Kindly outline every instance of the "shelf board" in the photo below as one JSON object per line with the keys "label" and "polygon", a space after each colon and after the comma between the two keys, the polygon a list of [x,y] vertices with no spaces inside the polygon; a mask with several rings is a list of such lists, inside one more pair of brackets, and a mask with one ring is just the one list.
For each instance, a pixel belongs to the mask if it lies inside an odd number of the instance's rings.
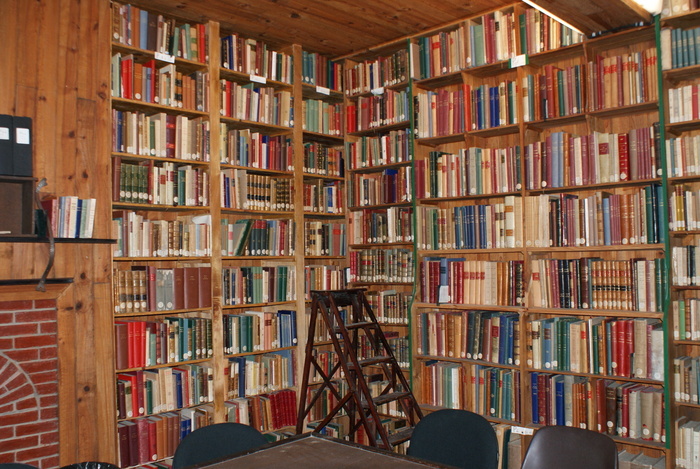
{"label": "shelf board", "polygon": [[145,155],[140,155],[122,152],[112,152],[112,157],[118,157],[123,160],[139,162],[140,161],[149,161],[169,163],[175,163],[179,165],[209,166],[212,162],[206,161],[173,158]]}
{"label": "shelf board", "polygon": [[353,132],[349,132],[348,135],[353,136],[361,137],[362,136],[371,136],[385,132],[393,130],[408,129],[410,126],[410,122],[407,120],[399,122],[385,125],[378,126],[363,130]]}
{"label": "shelf board", "polygon": [[365,173],[371,173],[383,171],[387,169],[393,169],[411,165],[413,161],[409,160],[407,161],[403,161],[392,163],[383,164],[383,165],[370,166],[359,168],[352,168],[348,170],[351,173],[356,173],[360,174]]}
{"label": "shelf board", "polygon": [[304,130],[303,135],[304,140],[318,141],[332,145],[344,145],[344,137],[341,135],[332,135]]}
{"label": "shelf board", "polygon": [[153,103],[148,103],[143,101],[116,97],[112,97],[112,107],[119,110],[144,111],[155,110],[171,114],[184,115],[196,117],[208,117],[210,113],[201,111],[181,108]]}

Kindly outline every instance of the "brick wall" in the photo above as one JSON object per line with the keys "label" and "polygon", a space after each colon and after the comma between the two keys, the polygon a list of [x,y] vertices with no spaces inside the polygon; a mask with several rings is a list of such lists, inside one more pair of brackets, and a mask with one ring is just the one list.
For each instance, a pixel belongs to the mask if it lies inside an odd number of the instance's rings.
{"label": "brick wall", "polygon": [[0,463],[17,462],[32,464],[43,469],[58,467],[58,418],[57,413],[58,393],[57,336],[56,322],[57,316],[55,300],[37,300],[33,301],[22,301],[0,302]]}

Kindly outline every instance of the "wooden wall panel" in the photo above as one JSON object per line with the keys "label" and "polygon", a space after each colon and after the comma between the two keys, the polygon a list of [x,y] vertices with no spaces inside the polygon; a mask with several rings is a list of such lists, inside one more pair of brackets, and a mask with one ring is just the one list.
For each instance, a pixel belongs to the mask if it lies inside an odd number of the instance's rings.
{"label": "wooden wall panel", "polygon": [[[110,237],[110,201],[109,154],[111,133],[109,103],[109,79],[110,3],[106,0],[1,0],[0,5],[0,27],[5,33],[0,51],[0,81],[4,89],[0,96],[0,113],[30,116],[34,121],[34,175],[49,182],[44,192],[98,199],[95,235],[102,238]],[[57,244],[56,261],[51,277],[73,277],[74,283],[58,298],[60,461],[62,465],[86,460],[117,461],[114,421],[114,391],[111,289],[111,244]],[[0,257],[11,262],[0,262],[0,278],[38,278],[46,265],[49,250],[46,245],[29,243],[9,244],[0,243]],[[0,294],[14,294],[0,288]]]}

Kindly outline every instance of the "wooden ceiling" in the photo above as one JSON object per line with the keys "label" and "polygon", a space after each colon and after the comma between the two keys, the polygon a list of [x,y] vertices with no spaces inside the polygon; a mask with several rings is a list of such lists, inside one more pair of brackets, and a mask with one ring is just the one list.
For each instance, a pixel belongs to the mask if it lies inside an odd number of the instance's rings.
{"label": "wooden ceiling", "polygon": [[[260,0],[134,0],[130,2],[152,10],[157,10],[192,21],[216,20],[220,23],[222,32],[237,32],[245,36],[263,40],[275,47],[298,43],[307,49],[333,57],[342,56],[449,23],[459,19],[515,3],[511,0]],[[608,29],[650,19],[639,7],[631,7],[632,0],[534,0],[587,33]]]}

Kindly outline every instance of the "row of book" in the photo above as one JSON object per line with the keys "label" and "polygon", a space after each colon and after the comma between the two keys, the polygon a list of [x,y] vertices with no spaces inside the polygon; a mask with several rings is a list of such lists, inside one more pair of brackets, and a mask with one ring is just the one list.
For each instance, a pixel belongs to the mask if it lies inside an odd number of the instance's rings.
{"label": "row of book", "polygon": [[381,172],[369,173],[355,173],[348,182],[349,205],[353,207],[361,207],[385,204],[393,204],[411,201],[413,197],[412,170],[411,166],[402,166],[395,169],[385,169]]}
{"label": "row of book", "polygon": [[222,256],[290,256],[294,254],[296,225],[293,219],[244,219],[230,220],[222,217],[221,226]]}
{"label": "row of book", "polygon": [[[411,366],[411,354],[410,350],[409,339],[407,336],[399,337],[399,332],[395,331],[386,331],[385,334],[386,339],[399,367],[407,369]],[[391,414],[395,416],[399,414]]]}
{"label": "row of book", "polygon": [[41,206],[46,214],[46,223],[49,226],[54,237],[66,238],[92,238],[94,227],[94,223],[96,204],[96,199],[92,198],[88,199],[81,199],[76,196],[60,196],[58,197],[50,196],[45,198],[41,202]]}
{"label": "row of book", "polygon": [[223,314],[224,348],[224,354],[234,354],[268,351],[279,348],[291,347],[297,344],[296,311],[292,310],[266,311],[251,311],[247,310],[240,314]]}
{"label": "row of book", "polygon": [[652,456],[642,453],[631,453],[625,450],[618,452],[619,469],[664,469],[666,466],[666,457],[662,455],[660,456]]}
{"label": "row of book", "polygon": [[663,442],[666,438],[664,420],[664,390],[660,387],[631,382],[623,382],[601,379],[593,379],[584,376],[562,375],[534,372],[530,374],[532,395],[532,423],[544,425],[563,425],[579,427],[618,437],[657,442]]}
{"label": "row of book", "polygon": [[246,84],[241,84],[227,80],[221,80],[221,116],[242,120],[277,126],[292,127],[294,120],[291,91],[287,90],[278,90],[273,87],[261,86],[254,82]]}
{"label": "row of book", "polygon": [[468,33],[463,24],[449,31],[440,31],[430,36],[418,37],[416,42],[411,44],[411,51],[412,69],[417,72],[412,78],[425,79],[458,72],[467,66],[467,56],[469,43],[467,37]]}
{"label": "row of book", "polygon": [[153,367],[165,364],[185,362],[191,360],[201,360],[209,358],[213,355],[212,342],[212,328],[211,319],[202,317],[166,317],[161,320],[155,321],[115,321],[115,334],[116,366],[119,371],[134,368]]}
{"label": "row of book", "polygon": [[304,142],[304,157],[303,170],[305,173],[336,177],[344,177],[345,171],[345,162],[342,148],[333,147],[323,143],[315,142]]}
{"label": "row of book", "polygon": [[384,209],[369,209],[351,212],[349,216],[349,221],[353,243],[358,244],[391,243],[408,243],[412,242],[414,238],[413,231],[413,208],[409,207],[397,207],[395,206]]}
{"label": "row of book", "polygon": [[409,73],[408,69],[409,65],[408,53],[404,48],[386,56],[380,56],[375,59],[369,59],[355,64],[349,65],[345,68],[345,94],[352,96],[372,92],[378,92],[381,88],[397,85],[401,83],[407,82]]}
{"label": "row of book", "polygon": [[599,55],[587,64],[586,70],[587,74],[586,85],[587,107],[588,111],[595,111],[650,102],[655,102],[658,98],[657,51],[654,47],[645,50],[624,55],[605,57]]}
{"label": "row of book", "polygon": [[223,305],[230,306],[248,304],[259,304],[275,302],[286,302],[295,300],[295,270],[292,266],[278,265],[274,266],[224,267],[222,274],[222,289]]}
{"label": "row of book", "polygon": [[578,136],[563,132],[555,132],[547,136],[545,140],[528,144],[524,149],[525,163],[525,180],[527,189],[538,189],[554,187],[565,187],[636,180],[654,179],[660,176],[661,167],[660,138],[658,123],[653,125],[620,133],[594,132],[588,135]]}
{"label": "row of book", "polygon": [[700,357],[683,356],[673,357],[673,368],[674,398],[675,402],[695,404],[700,404],[698,389],[698,370],[700,366]]}
{"label": "row of book", "polygon": [[[399,291],[392,289],[377,291],[366,291],[365,296],[379,324],[408,324],[408,317],[409,305],[411,304],[413,297],[412,293]],[[384,332],[389,335],[389,330]]]}
{"label": "row of book", "polygon": [[293,169],[293,148],[290,136],[286,135],[280,135],[272,136],[263,134],[250,129],[232,129],[222,122],[221,127],[221,163],[250,168],[280,171],[289,171]]}
{"label": "row of book", "polygon": [[160,268],[150,266],[132,266],[128,269],[115,269],[113,274],[115,294],[115,314],[133,314],[149,312],[207,308],[211,307],[211,266],[194,266],[167,268]]}
{"label": "row of book", "polygon": [[[204,63],[208,62],[208,27],[204,24],[177,24],[175,20],[156,13],[152,13],[132,5],[115,2],[112,5],[112,40],[117,43],[157,53],[174,58],[180,58],[192,61]],[[168,60],[166,56],[163,60]]]}
{"label": "row of book", "polygon": [[577,259],[533,259],[530,266],[531,280],[529,287],[529,306],[539,308],[587,309],[661,312],[663,307],[663,293],[666,285],[664,259],[649,259],[609,260],[593,257],[586,257]]}
{"label": "row of book", "polygon": [[640,318],[632,319],[601,317],[585,319],[565,316],[532,320],[527,323],[530,339],[528,346],[531,350],[527,365],[539,370],[556,371],[567,371],[612,376],[647,379],[662,381],[664,377],[664,358],[663,354],[664,332],[661,322],[657,319]]}
{"label": "row of book", "polygon": [[417,324],[417,354],[438,357],[479,360],[506,365],[519,365],[521,356],[521,330],[520,319],[517,313],[478,311],[430,311],[419,313]]}
{"label": "row of book", "polygon": [[292,389],[285,389],[265,394],[249,397],[241,397],[225,401],[224,405],[228,422],[234,422],[251,426],[261,432],[268,432],[287,427],[292,427],[296,425],[297,416],[296,397],[296,391]]}
{"label": "row of book", "polygon": [[150,160],[135,164],[123,162],[120,156],[112,157],[112,202],[118,202],[173,206],[209,206],[210,177],[206,168],[185,164],[178,164],[171,162],[157,162]]}
{"label": "row of book", "polygon": [[169,412],[213,401],[213,368],[194,364],[185,364],[177,367],[163,367],[153,370],[147,370],[117,374],[117,402],[118,418],[123,419],[157,414],[163,412]]}
{"label": "row of book", "polygon": [[669,229],[674,232],[683,231],[692,231],[700,229],[700,216],[698,204],[699,192],[686,185],[675,185],[671,187],[672,192],[669,198]]}
{"label": "row of book", "polygon": [[676,436],[674,445],[676,458],[675,457],[676,467],[686,469],[694,469],[698,465],[697,463],[700,458],[700,447],[695,443],[700,437],[700,422],[694,420],[690,420],[685,416],[680,416],[674,423]]}
{"label": "row of book", "polygon": [[306,131],[328,135],[342,137],[344,127],[343,122],[343,116],[344,112],[342,103],[330,103],[322,100],[310,99],[305,99],[302,103],[302,112],[304,119],[302,128]]}
{"label": "row of book", "polygon": [[471,195],[515,192],[521,190],[521,148],[517,146],[502,148],[485,148],[473,147],[460,149],[458,153],[430,152],[427,159],[415,161],[416,181],[416,194],[417,198],[460,197]]}
{"label": "row of book", "polygon": [[407,129],[393,130],[379,136],[363,136],[355,141],[346,141],[348,158],[348,163],[351,169],[358,169],[410,161],[412,160],[409,142],[410,131]]}
{"label": "row of book", "polygon": [[479,205],[457,206],[450,209],[425,206],[419,206],[417,212],[417,224],[420,228],[417,233],[417,243],[419,248],[424,250],[514,248],[523,246],[523,238],[521,217],[522,213],[522,198],[507,195],[504,202],[485,205]]}
{"label": "row of book", "polygon": [[112,152],[127,153],[135,155],[198,161],[210,161],[210,122],[202,117],[191,118],[183,115],[172,115],[161,112],[150,114],[112,109]]}
{"label": "row of book", "polygon": [[211,228],[207,222],[195,216],[180,216],[173,220],[152,220],[136,212],[121,210],[115,210],[112,214],[112,236],[116,241],[113,251],[115,257],[202,257],[211,256]]}
{"label": "row of book", "polygon": [[682,136],[668,138],[665,143],[666,145],[667,173],[669,177],[679,177],[694,176],[700,174],[700,135],[680,135]]}
{"label": "row of book", "polygon": [[700,119],[700,99],[698,91],[700,88],[700,84],[689,84],[675,88],[668,89],[668,117],[670,123],[676,123]]}
{"label": "row of book", "polygon": [[214,415],[213,405],[202,405],[200,406],[127,421],[121,421],[117,425],[120,467],[140,466],[145,467],[150,466],[155,468],[160,467],[156,462],[172,456],[181,440],[194,430],[213,423]]}
{"label": "row of book", "polygon": [[226,69],[253,76],[280,82],[291,84],[293,80],[293,57],[288,54],[272,50],[265,42],[244,37],[235,33],[221,38],[221,66]]}
{"label": "row of book", "polygon": [[672,246],[671,250],[672,270],[672,285],[677,286],[700,286],[700,251],[700,247],[693,245],[687,246]]}
{"label": "row of book", "polygon": [[281,177],[254,173],[244,169],[221,169],[221,208],[254,211],[294,211],[293,179],[289,177]]}
{"label": "row of book", "polygon": [[672,301],[671,311],[673,322],[673,340],[691,340],[693,341],[700,340],[700,298],[686,298]]}
{"label": "row of book", "polygon": [[662,187],[658,185],[635,188],[626,193],[618,194],[597,191],[586,197],[570,194],[548,194],[523,198],[525,218],[528,222],[525,229],[525,246],[545,247],[654,244],[664,242],[665,238],[662,233],[666,224],[661,211],[664,205],[657,202],[663,195]]}
{"label": "row of book", "polygon": [[562,69],[550,64],[544,66],[543,73],[534,75],[530,74],[523,78],[522,85],[523,118],[524,122],[539,121],[578,114],[584,111],[584,92],[586,88],[585,77],[585,66],[581,64],[570,66]]}
{"label": "row of book", "polygon": [[584,35],[580,32],[576,31],[554,19],[548,15],[536,9],[532,8],[519,15],[518,19],[520,39],[520,54],[527,54],[531,55],[568,46],[582,42]]}
{"label": "row of book", "polygon": [[408,121],[410,117],[410,93],[406,90],[402,90],[398,91],[390,89],[385,89],[381,94],[369,96],[362,96],[358,97],[356,102],[348,103],[345,107],[345,121],[347,133],[361,132],[371,130],[380,127],[397,124]]}
{"label": "row of book", "polygon": [[524,265],[522,260],[504,261],[468,260],[461,258],[430,257],[424,257],[420,264],[421,288],[421,298],[424,303],[441,304],[449,303],[460,304],[514,306],[524,305]]}
{"label": "row of book", "polygon": [[305,182],[303,188],[303,205],[305,213],[313,213],[332,214],[336,215],[343,214],[345,210],[345,200],[344,184],[340,181],[333,181],[315,180]]}
{"label": "row of book", "polygon": [[248,397],[281,390],[295,386],[296,382],[295,372],[296,364],[294,350],[281,350],[275,352],[229,358],[229,365],[225,368],[228,378],[226,394],[229,399],[240,397]]}
{"label": "row of book", "polygon": [[[338,401],[337,395],[344,395],[347,393],[347,382],[343,379],[337,379],[332,381],[334,388],[337,394],[327,387],[320,389],[315,389],[311,392],[307,393],[306,398],[307,400],[306,405],[309,410],[308,416],[310,421],[309,424],[313,428],[314,421],[322,421],[338,403]],[[339,423],[329,422],[331,430],[337,429],[339,437],[343,437],[338,427]],[[346,412],[341,409],[339,421],[346,417]],[[318,393],[318,398],[315,399],[312,406],[312,401]]]}
{"label": "row of book", "polygon": [[662,70],[668,70],[692,66],[700,64],[700,49],[698,43],[698,36],[700,33],[700,28],[685,29],[675,28],[665,28],[661,30],[661,46]]}
{"label": "row of book", "polygon": [[518,100],[516,94],[517,89],[516,82],[508,80],[492,86],[487,84],[476,86],[465,84],[457,90],[449,91],[443,88],[436,92],[432,91],[417,94],[414,98],[414,108],[417,138],[430,138],[457,134],[474,130],[481,130],[518,123]]}
{"label": "row of book", "polygon": [[341,222],[337,223],[318,221],[306,221],[304,225],[305,256],[345,256],[347,252],[347,243],[346,224]]}
{"label": "row of book", "polygon": [[144,63],[140,63],[135,55],[118,52],[111,58],[111,93],[112,97],[139,101],[150,104],[157,104],[163,106],[192,111],[209,112],[209,73],[202,71],[197,71],[190,73],[179,71],[175,64],[170,64],[159,66],[154,58]]}
{"label": "row of book", "polygon": [[351,251],[350,256],[349,282],[372,282],[405,283],[414,281],[414,259],[412,249],[396,248],[389,248],[387,249],[366,249]]}
{"label": "row of book", "polygon": [[343,91],[343,67],[341,63],[333,61],[317,53],[302,50],[302,83],[319,87],[326,88],[330,90],[341,92]]}
{"label": "row of book", "polygon": [[662,5],[662,10],[660,14],[661,18],[665,18],[669,16],[681,15],[700,8],[697,0],[663,0]]}
{"label": "row of book", "polygon": [[347,281],[348,273],[346,268],[334,265],[310,265],[306,264],[304,268],[305,284],[305,300],[311,300],[311,291],[317,290],[321,291],[326,290],[339,290],[347,288]]}

